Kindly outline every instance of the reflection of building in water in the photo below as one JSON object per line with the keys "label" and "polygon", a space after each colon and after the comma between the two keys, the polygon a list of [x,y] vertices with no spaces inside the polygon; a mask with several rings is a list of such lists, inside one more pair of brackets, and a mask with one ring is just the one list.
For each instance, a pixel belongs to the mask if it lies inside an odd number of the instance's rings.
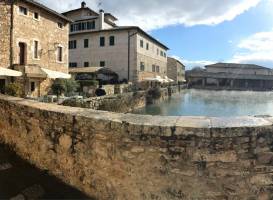
{"label": "reflection of building in water", "polygon": [[220,63],[211,65],[205,66],[205,69],[197,69],[189,71],[186,75],[189,87],[198,88],[226,89],[235,89],[258,90],[273,90],[273,72],[271,69],[256,65],[244,64]]}

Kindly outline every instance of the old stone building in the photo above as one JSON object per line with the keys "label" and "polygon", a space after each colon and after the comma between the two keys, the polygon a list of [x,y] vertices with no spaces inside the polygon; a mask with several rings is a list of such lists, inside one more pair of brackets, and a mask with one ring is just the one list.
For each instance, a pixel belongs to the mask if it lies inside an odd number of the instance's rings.
{"label": "old stone building", "polygon": [[187,73],[187,80],[190,87],[204,88],[225,89],[263,90],[273,90],[273,70],[268,68],[256,65],[248,64],[221,63],[211,65],[205,66],[204,70],[198,69],[200,70],[192,70]]}
{"label": "old stone building", "polygon": [[29,0],[18,0],[16,1],[0,0],[0,38],[1,42],[0,55],[0,88],[2,91],[6,84],[15,81],[22,84],[23,91],[25,96],[34,97],[38,97],[47,94],[50,88],[52,81],[57,78],[69,78],[68,69],[68,40],[69,24],[70,20],[64,16],[54,11],[35,1]]}
{"label": "old stone building", "polygon": [[82,2],[81,8],[62,13],[73,21],[70,27],[69,56],[70,67],[106,67],[116,72],[121,80],[125,79],[133,82],[143,80],[158,75],[163,77],[167,75],[167,59],[166,52],[168,49],[165,45],[158,41],[140,28],[136,26],[119,26],[116,24],[117,18],[110,13],[106,13],[102,10],[98,13],[85,6],[85,2]]}
{"label": "old stone building", "polygon": [[178,60],[174,58],[168,57],[167,60],[167,74],[168,78],[169,78],[175,81],[175,83],[181,83],[185,81],[185,66]]}

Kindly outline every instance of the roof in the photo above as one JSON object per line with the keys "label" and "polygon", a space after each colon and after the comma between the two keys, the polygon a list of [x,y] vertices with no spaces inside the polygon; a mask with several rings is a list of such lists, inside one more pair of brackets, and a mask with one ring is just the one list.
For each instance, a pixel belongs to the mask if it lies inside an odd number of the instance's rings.
{"label": "roof", "polygon": [[78,67],[76,68],[71,68],[69,69],[69,73],[97,73],[108,74],[112,74],[116,75],[116,73],[110,69],[103,67]]}
{"label": "roof", "polygon": [[[92,15],[99,16],[99,13],[93,10],[88,7],[80,7],[82,8],[74,9],[63,13],[61,14],[66,15],[70,13],[75,12],[82,10],[86,10],[92,13],[94,14]],[[110,13],[105,13],[105,16],[108,17],[112,18],[114,21],[117,21],[118,19]]]}
{"label": "roof", "polygon": [[80,8],[79,8],[67,11],[68,12],[64,12],[61,14],[66,15],[70,13],[75,12],[82,10],[87,10],[98,16],[99,14],[97,12],[93,10],[88,7],[82,7]]}
{"label": "roof", "polygon": [[119,20],[118,19],[110,13],[105,13],[105,16],[109,16],[111,18],[115,21]]}
{"label": "roof", "polygon": [[265,69],[270,70],[270,69],[265,67],[253,64],[245,64],[229,63],[218,63],[214,64],[205,66],[205,68],[215,67],[224,68],[234,68],[249,69]]}
{"label": "roof", "polygon": [[59,13],[58,12],[51,9],[42,4],[37,2],[38,1],[32,0],[20,0],[22,1],[30,4],[44,10],[49,13],[58,17],[68,22],[73,22],[70,19],[63,15]]}
{"label": "roof", "polygon": [[179,63],[183,66],[185,67],[185,65],[179,60],[175,58],[171,57],[167,57],[167,59],[172,59]]}
{"label": "roof", "polygon": [[89,31],[79,32],[74,33],[70,33],[70,35],[74,35],[90,33],[106,32],[117,31],[132,30],[136,30],[147,37],[154,42],[158,44],[162,47],[167,50],[169,50],[169,48],[165,45],[147,33],[139,27],[137,26],[118,26],[113,28],[100,30],[91,31],[93,30]]}

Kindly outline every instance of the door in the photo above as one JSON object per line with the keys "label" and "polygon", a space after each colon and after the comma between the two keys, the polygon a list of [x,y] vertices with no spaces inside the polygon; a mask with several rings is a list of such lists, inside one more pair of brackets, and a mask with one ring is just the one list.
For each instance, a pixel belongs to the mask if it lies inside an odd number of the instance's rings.
{"label": "door", "polygon": [[0,93],[4,93],[5,89],[5,83],[6,83],[5,79],[0,79]]}
{"label": "door", "polygon": [[25,65],[26,63],[26,44],[21,42],[19,44],[19,64],[21,65]]}

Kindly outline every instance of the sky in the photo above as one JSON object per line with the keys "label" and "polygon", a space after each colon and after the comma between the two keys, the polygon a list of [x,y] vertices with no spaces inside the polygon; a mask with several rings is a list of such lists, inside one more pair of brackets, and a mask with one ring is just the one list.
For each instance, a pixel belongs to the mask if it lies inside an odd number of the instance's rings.
{"label": "sky", "polygon": [[[110,12],[114,15],[119,18],[118,25],[137,25],[162,42],[170,48],[168,55],[176,58],[185,64],[188,69],[218,62],[226,62],[256,64],[268,67],[273,68],[273,0],[170,0],[89,0],[85,0],[87,6],[94,10],[104,9],[106,12]],[[62,12],[80,7],[80,1],[76,0],[37,0],[55,10]]]}

